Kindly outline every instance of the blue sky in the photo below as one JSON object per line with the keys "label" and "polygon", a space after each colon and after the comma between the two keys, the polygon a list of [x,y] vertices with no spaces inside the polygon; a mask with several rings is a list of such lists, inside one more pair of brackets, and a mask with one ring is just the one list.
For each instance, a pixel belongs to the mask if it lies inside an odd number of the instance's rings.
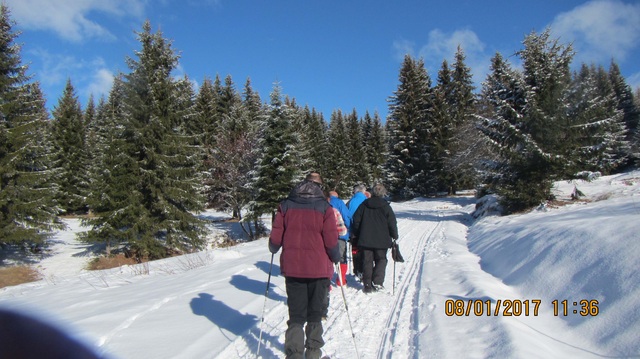
{"label": "blue sky", "polygon": [[593,1],[563,0],[430,0],[308,1],[296,0],[19,0],[2,0],[8,5],[20,36],[23,62],[29,64],[29,72],[42,86],[50,109],[56,105],[69,77],[83,105],[90,94],[97,98],[108,93],[115,73],[128,71],[125,60],[141,48],[134,32],[140,31],[145,20],[150,20],[154,32],[159,29],[181,55],[177,76],[187,74],[197,87],[206,78],[231,76],[239,92],[248,77],[264,101],[268,101],[275,82],[279,82],[283,93],[322,112],[327,120],[334,109],[350,112],[355,109],[360,116],[377,111],[384,119],[388,113],[387,100],[397,88],[400,65],[405,53],[424,58],[428,71],[434,83],[443,60],[451,61],[458,45],[462,46],[478,87],[487,74],[490,58],[498,51],[518,66],[517,59],[511,55],[521,48],[524,37],[533,31],[540,33],[548,26],[562,43],[573,43],[575,51],[574,66],[584,63],[602,64],[606,69],[614,58],[633,89],[640,87],[640,4],[639,0]]}

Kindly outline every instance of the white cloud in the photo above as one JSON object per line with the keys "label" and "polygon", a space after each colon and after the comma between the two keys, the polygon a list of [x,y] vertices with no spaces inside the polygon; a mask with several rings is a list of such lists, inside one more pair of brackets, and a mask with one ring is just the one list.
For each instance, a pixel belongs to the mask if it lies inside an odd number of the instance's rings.
{"label": "white cloud", "polygon": [[425,65],[433,82],[437,77],[437,73],[440,69],[445,58],[451,66],[459,45],[462,49],[466,57],[465,63],[471,70],[477,87],[484,79],[489,69],[491,54],[487,55],[485,52],[485,45],[480,39],[475,32],[468,29],[463,29],[457,30],[451,33],[446,33],[436,28],[429,33],[427,43],[421,47],[416,51],[414,42],[406,40],[396,40],[393,45],[395,51],[396,59],[402,61],[405,54],[409,54],[414,57],[421,57],[425,60]]}
{"label": "white cloud", "polygon": [[624,61],[631,50],[640,46],[640,3],[626,4],[620,1],[600,0],[594,0],[579,6],[568,12],[558,15],[550,25],[554,37],[559,38],[562,43],[573,43],[576,51],[576,62],[581,63],[599,63],[608,62],[613,58],[618,62]]}
{"label": "white cloud", "polygon": [[44,89],[48,90],[49,99],[54,105],[61,95],[67,80],[71,79],[73,85],[82,102],[92,94],[97,101],[103,95],[107,96],[112,86],[114,76],[112,71],[108,69],[104,60],[100,57],[96,57],[90,60],[80,59],[74,56],[70,56],[57,54],[53,54],[45,50],[39,49],[32,51],[33,55],[37,57],[41,63],[41,67],[37,70],[38,78]]}
{"label": "white cloud", "polygon": [[637,73],[632,74],[627,80],[628,85],[631,87],[634,92],[634,95],[636,90],[640,90],[640,72],[635,72]]}
{"label": "white cloud", "polygon": [[99,100],[103,96],[107,98],[112,87],[113,83],[114,77],[113,73],[109,70],[105,68],[98,68],[94,73],[90,83],[86,88],[85,94],[87,98],[92,94],[95,101]]}
{"label": "white cloud", "polygon": [[437,78],[437,72],[441,68],[443,60],[447,60],[450,66],[453,62],[459,45],[466,56],[465,64],[471,68],[475,83],[478,84],[484,79],[489,68],[490,58],[485,52],[485,45],[480,39],[475,32],[467,29],[456,30],[448,35],[440,30],[436,29],[429,32],[429,39],[427,44],[421,48],[419,54],[424,57],[426,66],[432,71],[432,78]]}
{"label": "white cloud", "polygon": [[142,16],[146,0],[60,0],[56,1],[48,0],[4,0],[11,12],[12,18],[22,27],[27,29],[48,30],[53,31],[63,38],[71,41],[78,42],[91,38],[113,39],[113,35],[102,25],[88,18],[91,12],[103,12],[117,17],[130,16]]}
{"label": "white cloud", "polygon": [[447,34],[438,29],[430,31],[427,44],[420,49],[419,55],[424,58],[426,63],[430,64],[434,64],[439,67],[444,59],[453,59],[458,47],[460,45],[466,54],[475,54],[484,52],[485,46],[473,31],[465,29],[453,31],[453,33]]}
{"label": "white cloud", "polygon": [[395,59],[399,62],[402,62],[407,54],[411,55],[412,57],[416,57],[415,50],[415,43],[408,40],[401,39],[394,41],[393,45],[394,55]]}

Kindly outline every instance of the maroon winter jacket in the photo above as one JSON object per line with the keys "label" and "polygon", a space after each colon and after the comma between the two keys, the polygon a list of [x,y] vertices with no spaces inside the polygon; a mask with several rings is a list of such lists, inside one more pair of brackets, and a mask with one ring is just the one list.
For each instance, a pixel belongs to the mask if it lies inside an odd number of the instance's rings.
{"label": "maroon winter jacket", "polygon": [[282,246],[282,252],[280,256],[280,270],[284,277],[309,278],[330,278],[334,272],[332,263],[337,263],[340,259],[338,244],[338,233],[335,216],[319,185],[310,181],[303,181],[292,190],[288,198],[280,203],[272,228],[269,241],[269,250],[275,254]]}

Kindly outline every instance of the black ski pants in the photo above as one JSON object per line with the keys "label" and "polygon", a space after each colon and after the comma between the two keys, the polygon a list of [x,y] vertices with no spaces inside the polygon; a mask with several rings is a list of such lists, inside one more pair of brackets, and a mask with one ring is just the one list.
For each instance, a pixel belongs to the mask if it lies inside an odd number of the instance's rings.
{"label": "black ski pants", "polygon": [[365,287],[371,287],[372,283],[378,285],[383,285],[385,277],[387,262],[387,255],[388,249],[359,248],[358,250],[362,251],[363,273],[362,282]]}
{"label": "black ski pants", "polygon": [[[328,292],[330,284],[330,278],[300,278],[286,277],[285,280],[289,313],[288,327],[285,336],[285,353],[287,358],[311,358],[320,357],[320,349],[324,344],[323,337],[323,329],[321,320],[327,311],[328,303]],[[303,328],[306,322],[306,328]]]}

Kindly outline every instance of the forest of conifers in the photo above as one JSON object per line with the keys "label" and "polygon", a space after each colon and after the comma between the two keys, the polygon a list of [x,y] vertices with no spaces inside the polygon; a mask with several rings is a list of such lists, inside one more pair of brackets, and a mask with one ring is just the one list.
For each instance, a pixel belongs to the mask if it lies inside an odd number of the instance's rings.
{"label": "forest of conifers", "polygon": [[81,106],[70,78],[53,111],[47,111],[42,91],[22,62],[13,21],[7,8],[2,4],[0,32],[0,251],[12,245],[32,250],[40,248],[54,231],[63,227],[60,215],[83,215],[86,231],[78,238],[85,242],[106,244],[107,251],[124,248],[138,256],[150,259],[200,249],[206,244],[206,226],[198,215],[205,207],[226,210],[240,221],[250,238],[259,238],[277,205],[310,170],[322,173],[326,190],[335,190],[347,200],[354,184],[384,183],[392,200],[441,195],[469,189],[497,195],[505,214],[526,210],[552,199],[553,181],[577,178],[595,173],[610,174],[636,167],[639,159],[638,100],[613,60],[609,68],[593,65],[572,66],[573,48],[549,37],[549,31],[528,34],[516,54],[521,65],[517,68],[497,52],[493,57],[490,71],[480,89],[474,87],[463,49],[458,47],[453,64],[444,60],[438,73],[429,75],[422,60],[407,55],[400,67],[397,89],[389,89],[389,116],[382,120],[377,113],[334,110],[328,118],[308,106],[298,106],[294,97],[284,96],[277,82],[266,100],[259,97],[248,78],[240,91],[230,76],[204,80],[197,90],[188,77],[173,77],[179,58],[170,41],[146,21],[137,35],[140,47],[126,62],[128,72],[118,74],[108,95]]}

